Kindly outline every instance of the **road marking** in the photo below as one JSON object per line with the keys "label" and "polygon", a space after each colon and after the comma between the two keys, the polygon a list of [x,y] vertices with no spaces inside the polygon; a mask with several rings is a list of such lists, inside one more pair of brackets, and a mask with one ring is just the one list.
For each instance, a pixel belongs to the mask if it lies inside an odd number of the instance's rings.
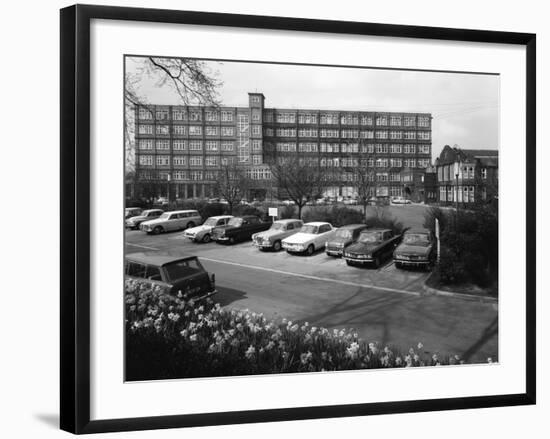
{"label": "road marking", "polygon": [[416,292],[374,285],[362,284],[354,282],[321,277],[310,275],[290,272],[269,268],[233,262],[225,261],[204,257],[200,257],[201,260],[247,268],[270,272],[285,275],[304,278],[313,280],[336,283],[339,284],[364,288],[369,288],[409,295],[420,296],[421,292]]}
{"label": "road marking", "polygon": [[147,249],[151,250],[155,250],[156,251],[160,249],[152,247],[136,244],[133,243],[128,242],[125,244],[133,246]]}

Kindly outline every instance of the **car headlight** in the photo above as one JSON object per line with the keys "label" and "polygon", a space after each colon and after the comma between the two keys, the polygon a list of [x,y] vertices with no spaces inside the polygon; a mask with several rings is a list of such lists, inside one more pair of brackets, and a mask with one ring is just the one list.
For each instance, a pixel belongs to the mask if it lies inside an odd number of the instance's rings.
{"label": "car headlight", "polygon": [[270,239],[268,238],[263,238],[262,243],[266,245],[269,245],[270,243]]}

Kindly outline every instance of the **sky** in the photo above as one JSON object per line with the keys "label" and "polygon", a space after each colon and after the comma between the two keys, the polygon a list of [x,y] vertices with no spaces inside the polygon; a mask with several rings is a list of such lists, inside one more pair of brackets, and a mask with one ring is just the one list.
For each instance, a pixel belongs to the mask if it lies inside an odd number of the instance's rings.
{"label": "sky", "polygon": [[[431,72],[339,67],[288,65],[262,63],[222,62],[206,61],[206,68],[224,83],[218,91],[223,106],[248,106],[248,92],[260,92],[265,95],[265,108],[290,108],[340,110],[404,112],[426,112],[432,114],[432,160],[437,157],[445,144],[468,149],[499,149],[499,76],[478,74],[446,72]],[[158,79],[145,74],[140,74],[143,58],[127,58],[126,68],[129,74],[138,74],[137,92],[151,104],[170,105],[183,104],[170,85],[159,86]]]}

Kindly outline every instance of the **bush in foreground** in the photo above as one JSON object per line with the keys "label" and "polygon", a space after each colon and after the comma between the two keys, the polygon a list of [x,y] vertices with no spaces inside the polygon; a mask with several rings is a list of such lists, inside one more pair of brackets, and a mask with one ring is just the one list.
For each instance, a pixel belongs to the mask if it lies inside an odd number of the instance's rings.
{"label": "bush in foreground", "polygon": [[436,353],[427,355],[420,344],[403,355],[399,351],[361,340],[353,330],[329,330],[304,323],[297,323],[285,320],[278,322],[267,320],[263,315],[247,311],[226,310],[209,300],[202,304],[195,303],[180,293],[177,297],[168,294],[162,289],[143,282],[126,280],[126,379],[130,381],[190,377],[227,376],[295,372],[331,371],[361,369],[423,366],[463,363],[458,356],[441,357]]}

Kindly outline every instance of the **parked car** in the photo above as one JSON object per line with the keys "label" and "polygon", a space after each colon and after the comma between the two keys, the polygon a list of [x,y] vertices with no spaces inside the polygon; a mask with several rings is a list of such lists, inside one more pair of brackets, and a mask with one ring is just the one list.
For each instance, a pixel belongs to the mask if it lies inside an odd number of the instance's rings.
{"label": "parked car", "polygon": [[138,216],[134,216],[129,218],[125,220],[125,226],[130,229],[139,229],[140,224],[146,221],[157,218],[161,215],[164,211],[160,209],[150,209],[142,211]]}
{"label": "parked car", "polygon": [[396,268],[401,268],[406,266],[413,267],[420,267],[428,269],[432,266],[436,257],[435,244],[435,239],[430,230],[424,228],[408,229],[404,234],[402,243],[394,250],[393,257]]}
{"label": "parked car", "polygon": [[169,201],[167,197],[158,197],[154,202],[155,205],[163,206],[167,206],[169,203]]}
{"label": "parked car", "polygon": [[347,198],[343,200],[344,205],[357,205],[357,199],[355,198]]}
{"label": "parked car", "polygon": [[199,260],[196,256],[177,256],[173,255],[168,252],[143,252],[128,254],[125,259],[125,276],[129,279],[146,280],[155,285],[168,287],[170,294],[176,295],[180,292],[195,300],[201,300],[211,296],[217,293],[215,286],[215,274],[210,275],[203,267]]}
{"label": "parked car", "polygon": [[295,204],[294,201],[287,199],[283,200],[282,199],[281,204],[282,204],[286,206],[291,206]]}
{"label": "parked car", "polygon": [[391,204],[411,204],[411,202],[410,200],[405,198],[406,197],[399,196],[395,196],[397,197],[392,197],[390,201],[391,201]]}
{"label": "parked car", "polygon": [[212,234],[213,228],[221,226],[225,226],[228,222],[234,216],[230,215],[224,215],[220,216],[213,216],[208,218],[202,225],[188,229],[184,232],[184,236],[195,242],[202,242],[207,243],[211,241]]}
{"label": "parked car", "polygon": [[275,251],[281,250],[282,246],[282,240],[298,232],[303,224],[303,220],[293,219],[282,219],[274,222],[268,230],[252,235],[253,244],[261,250],[272,249]]}
{"label": "parked car", "polygon": [[254,233],[264,231],[270,228],[272,223],[267,221],[262,221],[259,217],[252,215],[246,215],[248,216],[235,217],[231,218],[226,225],[214,228],[211,235],[212,239],[219,243],[233,244],[236,242],[241,241],[250,240]]}
{"label": "parked car", "polygon": [[311,256],[316,250],[323,249],[327,241],[331,240],[337,229],[327,222],[311,222],[303,225],[299,232],[282,240],[282,246],[288,253],[304,253]]}
{"label": "parked car", "polygon": [[331,240],[327,241],[325,245],[325,251],[328,256],[342,256],[345,248],[357,240],[361,232],[368,227],[364,224],[353,224],[339,227]]}
{"label": "parked car", "polygon": [[399,243],[401,239],[401,235],[394,235],[393,231],[389,229],[376,228],[374,229],[368,229],[361,232],[356,242],[345,249],[344,254],[344,258],[348,265],[359,265],[372,264],[377,268],[386,260],[391,257],[395,248]]}
{"label": "parked car", "polygon": [[140,215],[142,213],[143,209],[138,207],[131,207],[129,208],[125,208],[125,219]]}
{"label": "parked car", "polygon": [[178,211],[173,211],[165,212],[157,218],[152,220],[146,221],[140,225],[140,229],[148,233],[159,234],[165,232],[177,230],[182,230],[188,228],[192,228],[202,223],[202,219],[197,210],[182,210]]}

